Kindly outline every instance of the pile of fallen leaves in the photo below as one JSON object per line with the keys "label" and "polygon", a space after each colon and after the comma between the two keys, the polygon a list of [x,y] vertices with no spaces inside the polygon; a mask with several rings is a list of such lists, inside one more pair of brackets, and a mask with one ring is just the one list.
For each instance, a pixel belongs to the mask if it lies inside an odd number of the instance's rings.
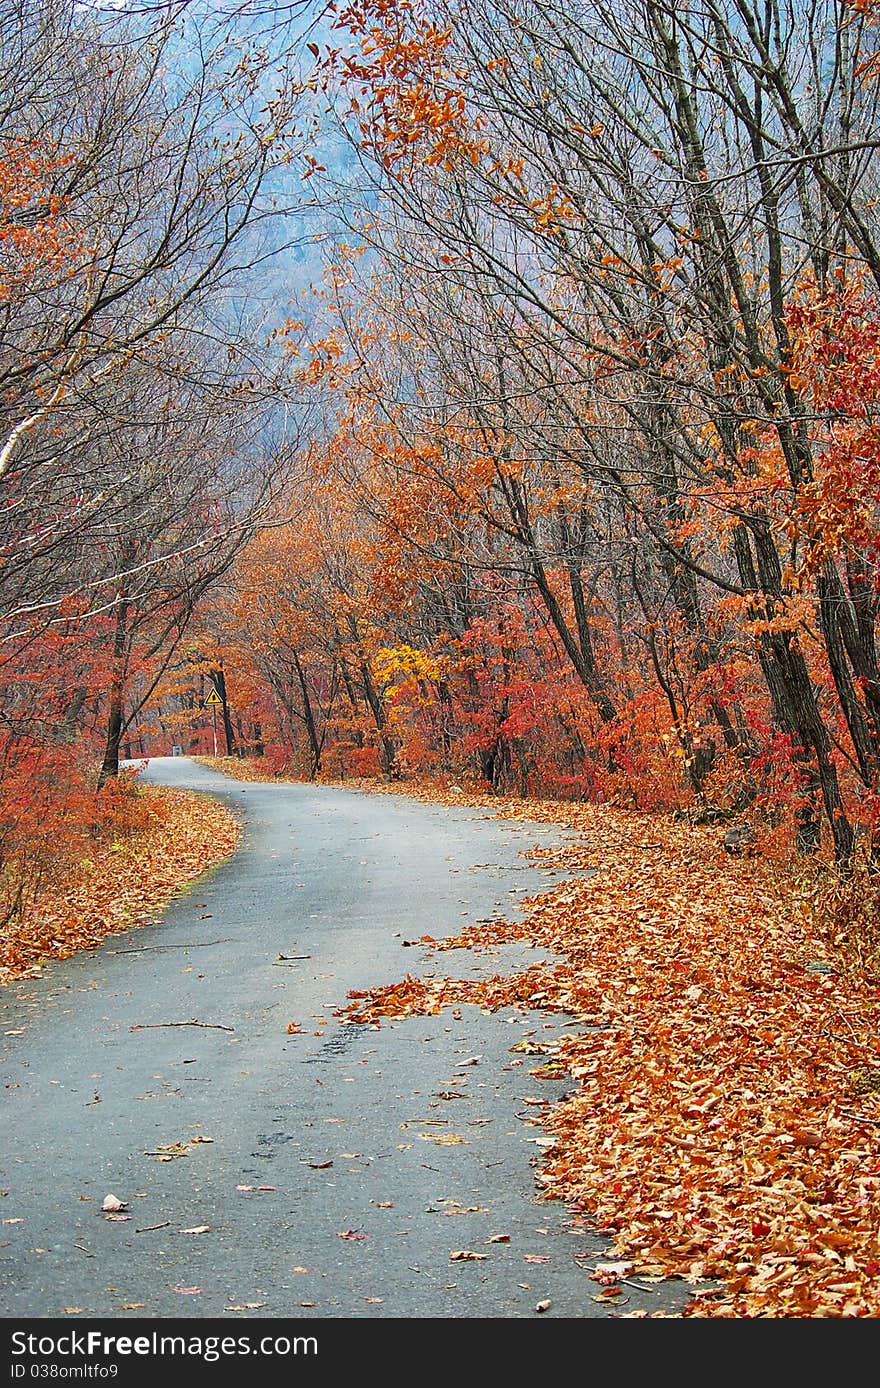
{"label": "pile of fallen leaves", "polygon": [[199,764],[220,772],[236,780],[255,783],[276,783],[280,781],[297,779],[284,770],[279,770],[274,762],[268,758],[204,755],[193,758]]}
{"label": "pile of fallen leaves", "polygon": [[[349,789],[403,795],[414,795],[421,799],[443,804],[466,803],[483,806],[490,803],[495,806],[502,802],[473,787],[467,789],[426,775],[416,775],[401,779],[388,779],[372,776],[333,777],[320,773],[312,782],[297,776],[292,769],[271,756],[250,757],[199,755],[193,758],[196,762],[236,780],[257,783],[290,783],[328,785]],[[524,801],[519,800],[515,802],[522,811]],[[541,802],[542,806],[556,802]],[[535,802],[529,801],[528,806],[534,806]]]}
{"label": "pile of fallen leaves", "polygon": [[35,973],[44,959],[68,956],[99,943],[106,935],[140,924],[160,910],[179,889],[232,852],[240,834],[238,822],[224,806],[210,798],[187,791],[143,787],[138,793],[143,801],[144,827],[116,839],[96,842],[92,857],[75,865],[59,863],[34,900],[0,931],[0,983]]}
{"label": "pile of fallen leaves", "polygon": [[490,921],[443,941],[421,941],[437,951],[465,946],[487,949],[514,939],[545,947],[557,961],[489,980],[413,979],[353,997],[346,1015],[361,1022],[424,1013],[467,1002],[489,1009],[524,1004],[572,1016],[577,1028],[552,1046],[533,1046],[541,1061],[535,1075],[568,1074],[576,1082],[571,1094],[540,1119],[550,1135],[539,1179],[543,1189],[613,1236],[615,1255],[644,1274],[710,1279],[723,1289],[696,1297],[685,1314],[703,1316],[870,1316],[880,1314],[880,978],[851,966],[817,927],[806,904],[771,863],[724,854],[720,831],[598,807],[509,802],[436,789],[431,799],[485,806],[514,818],[547,819],[580,831],[583,843],[534,853],[572,873],[568,881],[528,900],[523,922]]}

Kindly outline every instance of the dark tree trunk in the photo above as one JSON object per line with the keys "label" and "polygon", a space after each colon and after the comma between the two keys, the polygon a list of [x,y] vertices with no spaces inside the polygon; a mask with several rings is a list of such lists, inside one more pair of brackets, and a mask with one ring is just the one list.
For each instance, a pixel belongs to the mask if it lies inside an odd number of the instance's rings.
{"label": "dark tree trunk", "polygon": [[305,725],[311,754],[311,763],[309,775],[309,780],[314,780],[321,768],[321,759],[323,747],[323,736],[319,734],[310,695],[306,676],[297,653],[293,653],[293,662],[300,690],[303,708],[303,721]]}
{"label": "dark tree trunk", "polygon": [[211,671],[210,677],[221,700],[226,753],[227,757],[236,753],[236,741],[230,714],[225,676],[222,666]]}
{"label": "dark tree trunk", "polygon": [[124,694],[127,670],[127,621],[131,603],[121,598],[116,605],[116,615],[105,747],[104,755],[98,781],[99,790],[109,779],[117,778],[119,770],[120,748],[124,724]]}
{"label": "dark tree trunk", "polygon": [[87,689],[81,686],[75,690],[73,698],[65,714],[59,740],[67,745],[75,741],[77,721],[87,699]]}
{"label": "dark tree trunk", "polygon": [[[806,793],[805,804],[798,813],[798,846],[803,853],[812,853],[819,849],[822,805],[832,832],[836,860],[845,867],[851,860],[855,836],[845,812],[831,753],[831,743],[818,704],[817,694],[804,659],[791,632],[767,630],[758,637],[758,655],[770,695],[775,725],[792,738]],[[767,524],[753,521],[749,527],[739,526],[733,537],[741,581],[756,592],[752,610],[754,618],[770,621],[774,615],[774,596],[781,596],[781,574],[778,554]],[[762,603],[760,592],[766,595]]]}
{"label": "dark tree trunk", "polygon": [[384,774],[393,778],[396,774],[395,763],[397,748],[393,740],[387,733],[387,721],[382,701],[374,685],[366,660],[361,660],[360,669],[365,697],[372,713],[379,736],[380,763]]}

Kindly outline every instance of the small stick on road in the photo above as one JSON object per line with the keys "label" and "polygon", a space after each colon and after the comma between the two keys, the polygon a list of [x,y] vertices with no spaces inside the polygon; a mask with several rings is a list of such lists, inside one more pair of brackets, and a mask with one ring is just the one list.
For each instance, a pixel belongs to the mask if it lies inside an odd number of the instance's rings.
{"label": "small stick on road", "polygon": [[135,1229],[135,1233],[137,1234],[159,1230],[170,1226],[171,1221],[165,1221],[165,1222],[157,1224],[153,1226],[147,1226]]}
{"label": "small stick on road", "polygon": [[133,1032],[143,1029],[152,1029],[178,1027],[194,1027],[208,1029],[217,1029],[229,1032],[234,1032],[235,1028],[221,1024],[210,1024],[195,1020],[176,1021],[148,1024],[135,1024],[128,1029]]}
{"label": "small stick on road", "polygon": [[97,1257],[97,1255],[78,1243],[74,1243],[73,1247],[84,1253],[87,1257],[93,1258]]}
{"label": "small stick on road", "polygon": [[228,937],[214,941],[170,944],[143,945],[136,947],[110,951],[108,952],[117,955],[143,952],[149,950],[157,950],[161,951],[179,949],[187,949],[199,947],[210,947],[223,943],[232,942],[232,937]]}

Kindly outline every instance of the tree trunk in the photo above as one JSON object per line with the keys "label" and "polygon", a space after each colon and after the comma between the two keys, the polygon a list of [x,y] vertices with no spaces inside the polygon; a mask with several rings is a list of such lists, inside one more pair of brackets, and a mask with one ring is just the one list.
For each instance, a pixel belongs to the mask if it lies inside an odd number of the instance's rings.
{"label": "tree trunk", "polygon": [[106,736],[104,755],[98,781],[98,789],[102,788],[108,780],[118,777],[123,721],[124,694],[127,671],[127,620],[130,609],[129,601],[121,597],[117,602]]}
{"label": "tree trunk", "polygon": [[221,666],[211,671],[210,677],[221,700],[222,708],[222,714],[226,751],[227,757],[236,754],[236,741],[231,719],[224,671]]}
{"label": "tree trunk", "polygon": [[320,770],[323,745],[323,736],[319,735],[305,673],[298,655],[295,651],[292,658],[299,685],[303,708],[303,719],[307,733],[311,756],[311,764],[309,774],[309,781],[314,780]]}
{"label": "tree trunk", "polygon": [[381,698],[374,684],[366,661],[361,659],[360,668],[365,696],[374,718],[380,741],[380,763],[384,774],[390,778],[396,775],[395,761],[397,748],[393,740],[387,733],[387,720]]}

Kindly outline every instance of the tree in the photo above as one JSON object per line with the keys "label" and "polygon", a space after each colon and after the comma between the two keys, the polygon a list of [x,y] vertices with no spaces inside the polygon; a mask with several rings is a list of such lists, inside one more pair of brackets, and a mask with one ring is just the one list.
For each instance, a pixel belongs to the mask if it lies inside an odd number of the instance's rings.
{"label": "tree", "polygon": [[[350,129],[391,213],[369,218],[369,235],[384,260],[443,300],[443,336],[451,318],[476,347],[471,302],[486,299],[507,341],[528,343],[514,391],[484,382],[470,404],[491,400],[511,414],[512,401],[540,391],[544,413],[565,424],[563,453],[587,477],[590,495],[613,498],[641,535],[630,587],[645,621],[645,573],[662,574],[677,615],[676,660],[689,648],[690,684],[704,692],[695,730],[682,725],[680,697],[669,706],[696,785],[712,770],[711,722],[747,773],[758,728],[743,733],[716,695],[724,680],[723,648],[709,638],[714,608],[731,594],[754,641],[775,731],[790,747],[802,848],[816,847],[822,809],[842,862],[852,854],[853,831],[841,797],[838,715],[864,790],[870,791],[876,752],[866,707],[875,673],[864,620],[864,579],[829,562],[815,579],[814,604],[821,635],[821,670],[809,653],[813,637],[777,512],[801,512],[799,496],[814,483],[808,404],[793,379],[789,303],[807,263],[821,295],[859,260],[873,279],[878,268],[870,155],[876,148],[876,87],[853,80],[870,60],[870,28],[849,8],[799,2],[767,11],[717,2],[693,15],[648,0],[624,8],[584,2],[563,17],[541,3],[501,6],[490,27],[466,7],[352,6],[339,20],[356,39],[356,51],[343,59],[343,79],[356,92]],[[548,452],[534,420],[519,418],[515,449],[522,457]],[[656,680],[670,700],[669,657],[652,637],[647,647]],[[787,496],[765,482],[774,457],[781,463]],[[828,674],[838,713],[826,713]]]}

